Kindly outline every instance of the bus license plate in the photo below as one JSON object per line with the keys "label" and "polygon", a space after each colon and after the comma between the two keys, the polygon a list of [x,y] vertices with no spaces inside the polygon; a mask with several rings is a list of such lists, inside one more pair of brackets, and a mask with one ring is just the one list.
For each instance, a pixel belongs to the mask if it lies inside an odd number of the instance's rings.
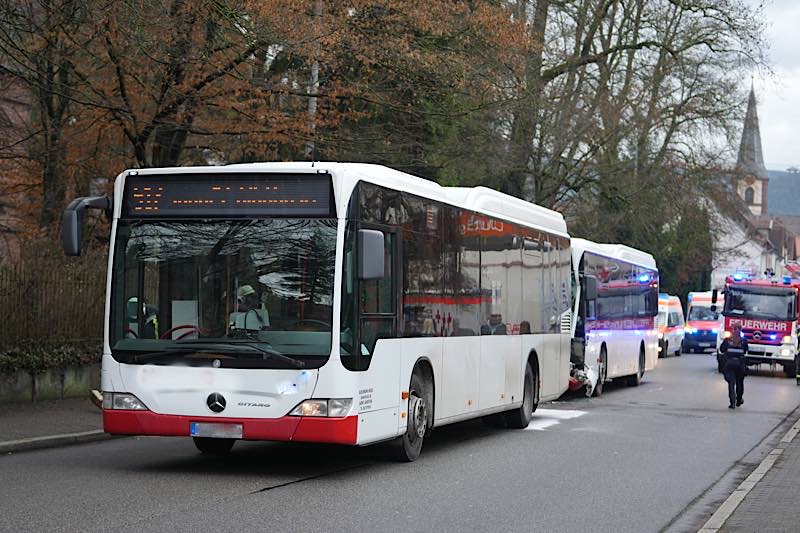
{"label": "bus license plate", "polygon": [[707,347],[711,347],[712,345],[712,343],[699,343],[698,345],[703,348]]}
{"label": "bus license plate", "polygon": [[228,438],[241,439],[243,436],[243,426],[240,424],[210,423],[190,422],[190,436],[197,437]]}

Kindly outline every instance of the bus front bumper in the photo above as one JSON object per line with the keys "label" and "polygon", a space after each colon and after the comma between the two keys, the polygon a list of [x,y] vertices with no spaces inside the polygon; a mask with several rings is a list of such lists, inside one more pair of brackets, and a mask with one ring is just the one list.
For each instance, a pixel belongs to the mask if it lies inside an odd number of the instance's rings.
{"label": "bus front bumper", "polygon": [[241,424],[243,440],[288,441],[345,444],[356,445],[357,437],[358,416],[339,418],[286,416],[275,419],[205,417],[160,414],[144,410],[118,410],[104,409],[103,414],[104,431],[110,434],[119,435],[172,436],[190,437],[190,426],[192,422],[221,424]]}

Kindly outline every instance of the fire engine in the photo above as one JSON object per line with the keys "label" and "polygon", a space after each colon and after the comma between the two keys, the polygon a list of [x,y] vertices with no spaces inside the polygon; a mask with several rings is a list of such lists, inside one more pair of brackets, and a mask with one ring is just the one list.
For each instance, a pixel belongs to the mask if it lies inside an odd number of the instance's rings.
{"label": "fire engine", "polygon": [[[726,278],[724,304],[722,309],[723,325],[717,336],[717,354],[718,368],[721,372],[725,362],[719,352],[719,346],[724,339],[730,337],[734,324],[740,323],[743,337],[748,341],[748,350],[746,356],[746,365],[766,364],[781,365],[787,377],[794,377],[800,380],[797,375],[798,327],[798,301],[800,285],[800,279],[788,275],[779,280],[773,277],[756,278],[746,273],[737,273]],[[716,293],[712,297],[712,302],[716,304]]]}

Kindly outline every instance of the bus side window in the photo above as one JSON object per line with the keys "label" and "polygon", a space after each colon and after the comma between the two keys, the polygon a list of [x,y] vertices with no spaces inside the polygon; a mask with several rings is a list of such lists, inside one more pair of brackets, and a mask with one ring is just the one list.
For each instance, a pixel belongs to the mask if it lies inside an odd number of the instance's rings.
{"label": "bus side window", "polygon": [[378,339],[395,337],[395,301],[394,264],[395,234],[385,233],[384,266],[384,278],[377,280],[360,280],[360,311],[361,317],[360,330],[362,355],[372,355]]}

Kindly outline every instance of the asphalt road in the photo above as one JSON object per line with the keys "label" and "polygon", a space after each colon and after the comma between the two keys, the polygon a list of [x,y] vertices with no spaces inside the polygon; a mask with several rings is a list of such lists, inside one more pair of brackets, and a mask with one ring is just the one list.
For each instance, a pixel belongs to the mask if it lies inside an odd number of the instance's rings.
{"label": "asphalt road", "polygon": [[661,361],[637,389],[611,384],[600,399],[578,397],[542,406],[529,430],[490,429],[475,421],[436,429],[418,461],[407,465],[385,461],[382,447],[354,448],[273,443],[238,443],[228,458],[216,459],[199,455],[189,439],[129,438],[0,457],[0,530],[233,531],[397,531],[658,531],[668,525],[800,405],[800,387],[779,373],[747,376],[743,409],[728,410],[726,385],[716,370],[713,356],[687,355]]}

